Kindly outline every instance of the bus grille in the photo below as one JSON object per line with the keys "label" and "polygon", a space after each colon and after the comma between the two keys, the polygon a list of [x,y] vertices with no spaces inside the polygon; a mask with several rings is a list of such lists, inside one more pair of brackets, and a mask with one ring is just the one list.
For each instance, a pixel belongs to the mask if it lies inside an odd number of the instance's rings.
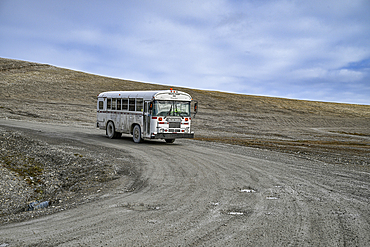
{"label": "bus grille", "polygon": [[181,123],[179,122],[170,122],[169,124],[169,128],[180,128]]}

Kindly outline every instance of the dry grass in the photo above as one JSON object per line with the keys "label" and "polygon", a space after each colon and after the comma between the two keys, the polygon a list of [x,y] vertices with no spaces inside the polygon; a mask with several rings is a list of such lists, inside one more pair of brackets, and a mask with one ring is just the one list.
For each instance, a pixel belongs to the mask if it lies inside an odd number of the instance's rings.
{"label": "dry grass", "polygon": [[[370,106],[284,99],[280,98],[234,94],[221,92],[189,89],[176,87],[177,90],[188,92],[193,98],[199,102],[199,112],[193,122],[196,135],[199,140],[214,141],[269,149],[279,151],[296,153],[301,151],[325,154],[330,153],[336,156],[345,156],[347,161],[354,157],[358,157],[359,162],[369,163],[370,129]],[[98,76],[81,72],[58,68],[52,66],[0,58],[0,117],[66,123],[94,124],[96,116],[96,97],[100,92],[115,90],[159,90],[171,88],[169,86],[158,85]]]}

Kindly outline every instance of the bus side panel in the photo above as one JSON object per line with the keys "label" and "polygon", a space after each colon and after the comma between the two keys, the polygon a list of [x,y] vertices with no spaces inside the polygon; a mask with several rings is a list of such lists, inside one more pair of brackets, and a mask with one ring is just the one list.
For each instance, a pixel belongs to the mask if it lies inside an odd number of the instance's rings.
{"label": "bus side panel", "polygon": [[135,114],[135,122],[140,125],[140,126],[142,133],[142,137],[143,135],[144,128],[143,125],[143,115],[141,114],[139,115]]}
{"label": "bus side panel", "polygon": [[119,122],[117,121],[118,119],[117,114],[115,114],[111,112],[109,114],[108,112],[109,118],[109,120],[113,122],[115,127],[115,131],[118,131],[118,127],[117,129]]}
{"label": "bus side panel", "polygon": [[98,111],[97,116],[97,120],[99,129],[105,129],[106,127],[106,123],[105,118],[106,120],[106,113],[99,113]]}
{"label": "bus side panel", "polygon": [[111,115],[115,115],[115,127],[117,132],[122,132],[122,119],[121,114],[113,114]]}
{"label": "bus side panel", "polygon": [[142,133],[142,137],[144,137],[143,132],[143,116],[139,114],[135,113],[129,113],[124,115],[125,117],[125,121],[124,128],[123,126],[124,132],[122,133],[126,133],[131,134],[131,132],[133,128],[134,125],[139,125],[141,129]]}
{"label": "bus side panel", "polygon": [[124,131],[124,127],[125,121],[124,114],[118,113],[111,113],[110,116],[111,114],[111,119],[114,123],[115,124],[115,128],[116,132],[126,133]]}
{"label": "bus side panel", "polygon": [[128,118],[129,120],[129,116],[126,112],[126,114],[122,114],[122,132],[128,134],[130,134],[130,130],[129,123]]}

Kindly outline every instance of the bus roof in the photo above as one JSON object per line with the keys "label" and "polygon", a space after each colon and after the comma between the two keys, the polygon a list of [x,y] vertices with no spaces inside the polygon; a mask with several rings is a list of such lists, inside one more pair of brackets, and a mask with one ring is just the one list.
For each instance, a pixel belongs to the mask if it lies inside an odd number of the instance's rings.
{"label": "bus roof", "polygon": [[108,98],[106,97],[113,98],[142,98],[145,100],[167,100],[186,101],[190,101],[192,100],[191,96],[187,93],[179,91],[173,90],[164,90],[160,91],[113,91],[103,92],[98,95],[98,98]]}

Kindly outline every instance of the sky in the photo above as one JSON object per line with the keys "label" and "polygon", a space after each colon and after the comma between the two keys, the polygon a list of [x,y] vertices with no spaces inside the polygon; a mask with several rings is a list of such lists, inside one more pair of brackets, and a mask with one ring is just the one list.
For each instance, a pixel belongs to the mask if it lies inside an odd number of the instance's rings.
{"label": "sky", "polygon": [[37,62],[110,77],[159,84],[246,94],[320,101],[370,105],[370,0],[312,0],[308,1],[282,0],[185,0],[181,1],[167,0],[100,0],[65,0],[61,1],[41,0],[0,0],[0,57]]}

